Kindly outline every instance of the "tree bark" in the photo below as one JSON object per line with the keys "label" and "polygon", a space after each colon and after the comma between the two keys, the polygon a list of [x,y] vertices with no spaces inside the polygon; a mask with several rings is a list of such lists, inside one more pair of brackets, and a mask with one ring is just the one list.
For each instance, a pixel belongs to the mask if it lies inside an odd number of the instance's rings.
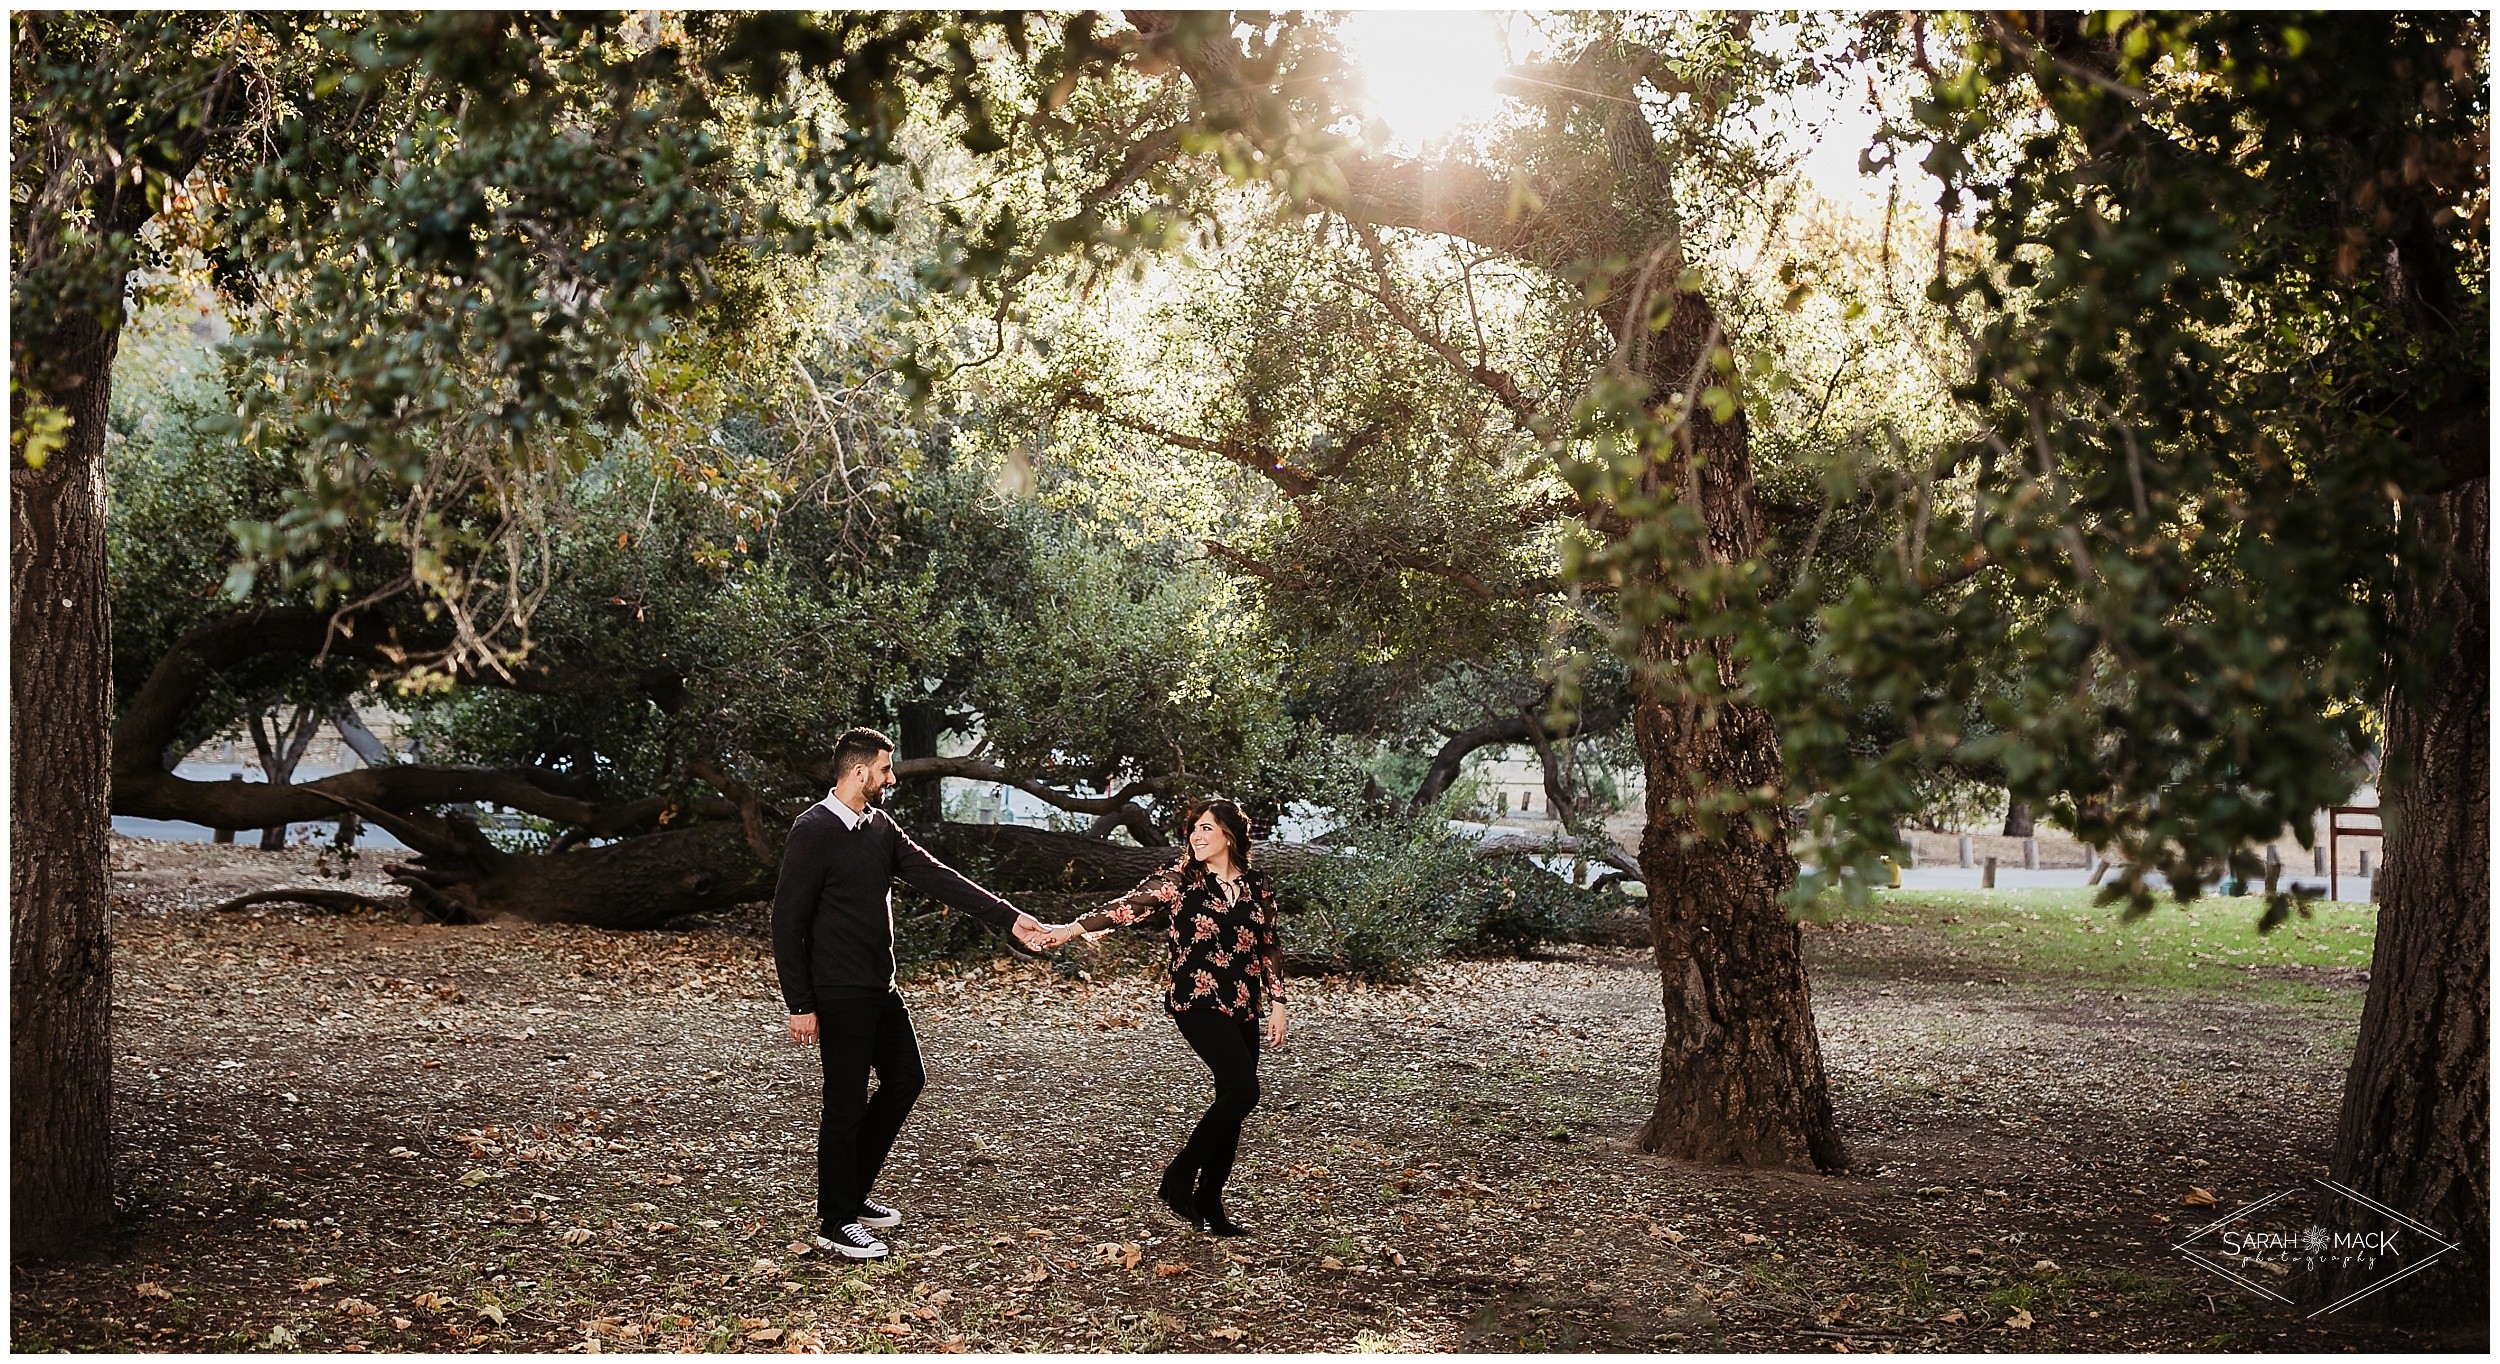
{"label": "tree bark", "polygon": [[[1738,667],[1724,640],[1702,646],[1681,636],[1671,618],[1646,629],[1635,695],[1634,727],[1647,778],[1646,819],[1640,858],[1663,989],[1664,1031],[1656,1105],[1635,1140],[1645,1150],[1700,1161],[1845,1169],[1849,1161],[1834,1120],[1804,966],[1801,929],[1786,913],[1784,897],[1797,880],[1784,804],[1707,829],[1698,812],[1713,795],[1779,789],[1784,779],[1776,732],[1767,714],[1746,701]],[[1682,490],[1706,527],[1707,552],[1728,562],[1758,555],[1761,537],[1743,408],[1723,424],[1695,404],[1689,427],[1691,446],[1650,475]],[[1651,377],[1662,394],[1678,393],[1706,365],[1703,350],[1719,343],[1721,328],[1707,298],[1682,294],[1652,353]],[[1697,696],[1680,682],[1706,648],[1723,700]]]}
{"label": "tree bark", "polygon": [[2027,838],[2032,836],[2035,830],[2033,813],[2027,802],[2019,799],[2010,799],[2001,832],[2002,836],[2013,838]]}
{"label": "tree bark", "polygon": [[615,930],[653,929],[690,914],[722,910],[771,898],[778,867],[753,856],[744,829],[735,821],[717,821],[554,854],[422,855],[412,863],[386,865],[386,874],[409,889],[412,900],[434,917],[452,922],[510,921],[567,924]]}
{"label": "tree bark", "polygon": [[[2407,503],[2426,538],[2449,549],[2438,575],[2409,594],[2401,623],[2411,639],[2442,642],[2413,685],[2394,688],[2386,704],[2385,862],[2379,883],[2379,924],[2358,1044],[2345,1086],[2331,1171],[2333,1180],[2427,1225],[2460,1244],[2437,1265],[2364,1302],[2369,1308],[2471,1323],[2486,1319],[2490,1268],[2489,1087],[2490,934],[2489,481],[2481,476],[2457,488]],[[2349,1200],[2328,1194],[2319,1209],[2328,1225],[2354,1227],[2367,1220]],[[2329,1277],[2331,1297],[2358,1290],[2374,1271],[2359,1269]]]}
{"label": "tree bark", "polygon": [[[292,777],[321,722],[320,709],[306,702],[293,705],[291,717],[282,724],[278,717],[289,709],[284,701],[255,705],[248,718],[248,727],[268,785],[282,788],[292,784]],[[281,823],[262,829],[261,850],[284,850],[288,825]]]}
{"label": "tree bark", "polygon": [[[943,820],[943,775],[934,773],[898,779],[897,788],[889,803],[890,813],[908,828],[932,828]],[[936,759],[943,716],[940,708],[923,700],[902,705],[895,757],[897,765],[915,759]]]}
{"label": "tree bark", "polygon": [[38,469],[11,462],[11,767],[12,1243],[15,1256],[57,1254],[95,1236],[111,1223],[110,1110],[109,743],[112,709],[103,458],[117,325],[80,313],[67,318],[40,341],[66,390],[51,395],[73,420],[63,445]]}

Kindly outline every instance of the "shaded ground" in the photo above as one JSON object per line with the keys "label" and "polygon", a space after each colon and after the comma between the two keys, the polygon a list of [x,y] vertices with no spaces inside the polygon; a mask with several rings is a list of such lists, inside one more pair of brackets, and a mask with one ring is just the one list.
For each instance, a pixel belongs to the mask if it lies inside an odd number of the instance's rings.
{"label": "shaded ground", "polygon": [[2361,993],[2345,957],[2368,911],[2238,950],[2222,905],[2172,937],[2145,925],[2121,948],[2069,899],[1922,897],[1809,929],[1818,1015],[1857,1175],[1839,1179],[1679,1165],[1630,1150],[1655,1065],[1656,975],[1641,952],[1586,949],[1546,962],[1451,963],[1405,989],[1301,982],[1294,1041],[1267,1061],[1267,1103],[1251,1122],[1235,1205],[1256,1236],[1217,1243],[1171,1223],[1149,1197],[1156,1171],[1205,1099],[1203,1073],[1154,1005],[1154,982],[1132,966],[1096,960],[1087,980],[1006,961],[923,972],[906,982],[933,1078],[880,1193],[909,1212],[894,1261],[858,1268],[792,1252],[810,1224],[815,1062],[785,1042],[759,917],[725,917],[658,934],[399,924],[370,915],[205,911],[235,890],[307,882],[311,856],[117,840],[117,1165],[126,1208],[107,1259],[15,1269],[10,1313],[17,1348],[1194,1350],[2251,1349],[2417,1348],[2432,1342],[2387,1327],[2318,1327],[2204,1278],[2165,1247],[2210,1211],[2179,1203],[2196,1186],[2231,1208],[2321,1172]]}

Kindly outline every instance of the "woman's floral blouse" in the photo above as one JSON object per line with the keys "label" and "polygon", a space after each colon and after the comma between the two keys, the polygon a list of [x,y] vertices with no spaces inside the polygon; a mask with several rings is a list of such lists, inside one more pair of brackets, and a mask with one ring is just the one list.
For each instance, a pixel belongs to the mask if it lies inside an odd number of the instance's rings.
{"label": "woman's floral blouse", "polygon": [[1151,874],[1130,893],[1077,921],[1088,932],[1141,923],[1164,915],[1171,956],[1166,1012],[1205,1008],[1237,1019],[1255,1016],[1266,1003],[1284,998],[1276,923],[1275,892],[1268,878],[1254,868],[1245,873],[1238,898],[1227,902],[1219,881],[1201,866],[1173,867]]}

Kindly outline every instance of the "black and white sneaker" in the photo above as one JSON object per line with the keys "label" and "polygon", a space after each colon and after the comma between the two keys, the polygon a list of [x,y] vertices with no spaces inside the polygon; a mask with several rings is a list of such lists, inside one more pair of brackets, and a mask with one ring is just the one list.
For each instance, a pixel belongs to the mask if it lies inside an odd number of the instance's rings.
{"label": "black and white sneaker", "polygon": [[811,1239],[816,1249],[850,1259],[861,1260],[884,1258],[889,1252],[887,1245],[870,1234],[856,1222],[850,1222],[842,1225],[829,1234],[820,1234]]}
{"label": "black and white sneaker", "polygon": [[904,1219],[899,1210],[864,1197],[854,1220],[860,1227],[873,1230],[887,1230],[900,1226]]}

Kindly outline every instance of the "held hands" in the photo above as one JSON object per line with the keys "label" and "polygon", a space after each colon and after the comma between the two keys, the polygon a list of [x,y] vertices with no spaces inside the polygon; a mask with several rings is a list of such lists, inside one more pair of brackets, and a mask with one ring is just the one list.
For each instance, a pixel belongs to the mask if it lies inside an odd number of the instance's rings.
{"label": "held hands", "polygon": [[1073,922],[1059,925],[1044,925],[1029,915],[1020,915],[1013,930],[1017,940],[1029,950],[1037,952],[1052,950],[1085,935],[1081,926]]}

